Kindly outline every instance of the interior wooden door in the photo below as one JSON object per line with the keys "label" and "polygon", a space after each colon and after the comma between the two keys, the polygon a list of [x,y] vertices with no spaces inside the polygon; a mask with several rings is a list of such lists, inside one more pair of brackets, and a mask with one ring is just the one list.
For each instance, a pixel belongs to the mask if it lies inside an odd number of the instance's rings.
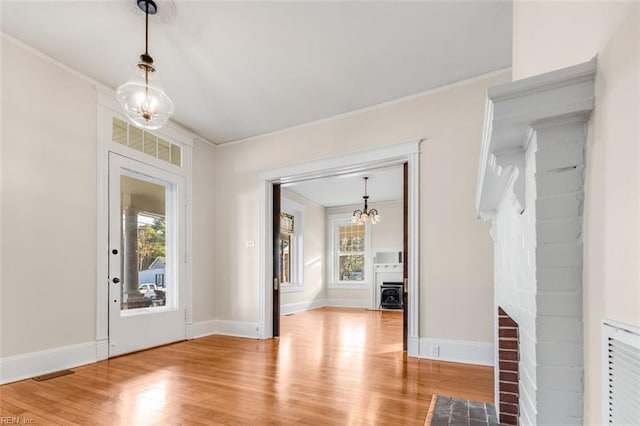
{"label": "interior wooden door", "polygon": [[280,221],[281,209],[281,185],[274,182],[272,194],[272,226],[273,244],[272,248],[273,252],[273,271],[272,275],[273,291],[273,337],[278,337],[280,334],[280,273],[282,265],[280,229],[281,229]]}
{"label": "interior wooden door", "polygon": [[403,166],[403,350],[407,352],[408,332],[408,311],[409,307],[408,300],[408,263],[409,259],[408,252],[408,163],[404,163]]}

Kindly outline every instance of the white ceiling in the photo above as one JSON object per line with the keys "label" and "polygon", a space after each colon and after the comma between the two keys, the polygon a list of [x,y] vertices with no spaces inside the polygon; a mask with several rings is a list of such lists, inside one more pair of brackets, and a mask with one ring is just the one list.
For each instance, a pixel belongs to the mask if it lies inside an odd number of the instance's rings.
{"label": "white ceiling", "polygon": [[364,172],[352,173],[324,178],[285,184],[283,187],[305,198],[325,207],[333,207],[363,203],[364,187],[363,176],[368,176],[367,191],[369,198],[369,208],[376,207],[376,202],[394,201],[403,200],[403,169],[401,164],[396,166],[369,170]]}
{"label": "white ceiling", "polygon": [[[511,63],[511,1],[339,2],[301,2],[181,1],[157,0],[162,16],[153,17],[150,28],[150,52],[158,67],[166,91],[176,104],[174,120],[214,143],[229,142],[329,117],[418,93],[453,82],[508,67]],[[113,89],[128,80],[144,46],[144,14],[134,7],[135,0],[75,1],[13,1],[1,0],[1,30]]]}

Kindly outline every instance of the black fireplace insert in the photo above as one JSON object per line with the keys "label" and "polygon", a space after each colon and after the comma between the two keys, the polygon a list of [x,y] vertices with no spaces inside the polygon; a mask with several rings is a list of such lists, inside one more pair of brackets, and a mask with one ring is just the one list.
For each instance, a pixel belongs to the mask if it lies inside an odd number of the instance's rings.
{"label": "black fireplace insert", "polygon": [[384,282],[380,287],[380,308],[389,309],[403,309],[403,300],[402,295],[403,287],[403,283],[399,282]]}

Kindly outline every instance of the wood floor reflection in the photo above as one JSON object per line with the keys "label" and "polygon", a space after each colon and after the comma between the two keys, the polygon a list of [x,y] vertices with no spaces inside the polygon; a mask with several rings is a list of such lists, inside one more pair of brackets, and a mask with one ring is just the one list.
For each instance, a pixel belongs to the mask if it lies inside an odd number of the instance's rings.
{"label": "wood floor reflection", "polygon": [[282,338],[262,341],[221,336],[213,336],[175,344],[124,356],[74,369],[75,373],[41,382],[27,380],[0,387],[0,416],[34,420],[36,424],[128,425],[159,424],[213,425],[276,424],[344,425],[353,424],[423,424],[432,395],[438,394],[489,402],[493,401],[493,368],[407,358],[402,352],[401,331],[401,314],[397,312],[334,308],[324,308],[282,317]]}

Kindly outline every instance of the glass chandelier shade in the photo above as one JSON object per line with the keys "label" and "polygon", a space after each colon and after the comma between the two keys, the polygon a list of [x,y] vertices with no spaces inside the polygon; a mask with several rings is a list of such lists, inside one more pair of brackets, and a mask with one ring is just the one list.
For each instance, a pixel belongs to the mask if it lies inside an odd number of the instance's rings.
{"label": "glass chandelier shade", "polygon": [[116,99],[123,109],[128,118],[139,127],[150,130],[158,129],[165,125],[175,110],[174,104],[161,87],[158,71],[154,65],[152,57],[148,53],[148,24],[149,14],[157,13],[157,7],[153,0],[138,0],[138,6],[145,14],[145,52],[140,56],[140,60],[137,64],[133,75],[130,80],[117,88],[116,93]]}
{"label": "glass chandelier shade", "polygon": [[351,220],[351,222],[358,225],[362,225],[368,221],[372,224],[375,224],[379,222],[381,218],[377,210],[378,209],[368,209],[368,204],[367,185],[368,177],[364,176],[365,186],[365,194],[363,197],[364,203],[364,207],[362,210],[358,209],[354,211]]}
{"label": "glass chandelier shade", "polygon": [[167,122],[175,110],[174,104],[161,87],[158,72],[152,63],[145,62],[141,55],[141,60],[137,65],[134,73],[131,79],[126,83],[118,87],[116,91],[116,98],[130,120],[138,126],[150,130],[154,130],[163,127]]}

